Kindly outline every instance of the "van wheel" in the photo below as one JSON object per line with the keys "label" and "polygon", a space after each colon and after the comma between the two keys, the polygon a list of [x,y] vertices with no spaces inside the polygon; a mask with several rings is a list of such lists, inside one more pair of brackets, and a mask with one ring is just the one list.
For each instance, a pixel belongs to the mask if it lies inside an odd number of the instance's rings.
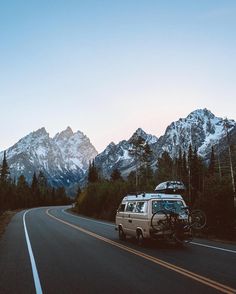
{"label": "van wheel", "polygon": [[138,230],[136,234],[136,236],[137,242],[139,246],[143,246],[145,242],[145,238],[143,236],[142,231]]}
{"label": "van wheel", "polygon": [[119,240],[124,241],[126,240],[126,236],[122,228],[120,227],[118,232],[119,234]]}

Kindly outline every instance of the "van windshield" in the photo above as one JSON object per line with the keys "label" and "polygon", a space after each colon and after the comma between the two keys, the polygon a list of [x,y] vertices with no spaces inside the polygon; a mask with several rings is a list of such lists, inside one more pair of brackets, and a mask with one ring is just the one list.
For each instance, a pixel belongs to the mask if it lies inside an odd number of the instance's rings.
{"label": "van windshield", "polygon": [[159,211],[164,211],[162,210],[171,211],[176,213],[180,213],[184,211],[181,209],[185,206],[181,200],[154,200],[152,203],[152,212],[153,214]]}

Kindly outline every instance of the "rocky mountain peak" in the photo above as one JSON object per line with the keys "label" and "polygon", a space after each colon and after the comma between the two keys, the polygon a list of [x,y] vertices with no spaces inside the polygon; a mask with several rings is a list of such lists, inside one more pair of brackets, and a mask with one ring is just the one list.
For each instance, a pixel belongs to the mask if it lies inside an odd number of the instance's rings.
{"label": "rocky mountain peak", "polygon": [[[68,186],[79,181],[83,176],[88,167],[89,161],[97,155],[97,151],[86,136],[81,132],[74,133],[69,126],[65,130],[59,133],[52,139],[47,132],[45,128],[41,128],[25,136],[14,145],[7,150],[7,155],[8,163],[10,168],[11,176],[17,178],[23,173],[29,183],[32,179],[33,173],[42,170],[51,184],[55,186]],[[0,154],[0,160],[3,155],[3,151]]]}
{"label": "rocky mountain peak", "polygon": [[158,138],[156,136],[149,134],[146,133],[142,128],[138,128],[131,137],[128,142],[130,142],[134,139],[137,139],[137,137],[140,137],[144,139],[147,143],[152,144],[157,142]]}
{"label": "rocky mountain peak", "polygon": [[[198,149],[198,153],[204,158],[210,151],[212,146],[219,143],[219,142],[225,135],[224,121],[223,118],[216,117],[212,112],[205,108],[203,109],[198,109],[192,112],[185,118],[181,118],[177,121],[171,123],[167,128],[164,136],[160,137],[157,144],[157,153],[159,157],[164,150],[168,151],[171,156],[174,157],[178,154],[180,147],[183,151],[187,151],[190,144]],[[236,126],[235,121],[229,119],[230,127],[229,131]]]}
{"label": "rocky mountain peak", "polygon": [[49,135],[46,130],[45,127],[43,127],[39,129],[35,131],[34,131],[28,135],[33,135],[34,137],[45,136],[49,137]]}
{"label": "rocky mountain peak", "polygon": [[215,117],[215,116],[211,111],[206,108],[202,109],[198,109],[193,111],[188,115],[186,119],[188,120],[189,119],[197,119],[197,120],[205,118],[212,119],[216,118]]}
{"label": "rocky mountain peak", "polygon": [[[127,176],[136,167],[135,158],[130,154],[131,140],[140,136],[148,143],[153,153],[151,161],[151,164],[155,169],[157,160],[166,150],[173,157],[177,156],[180,150],[187,152],[190,144],[198,149],[198,153],[205,159],[210,153],[212,145],[219,145],[226,140],[226,122],[223,118],[217,117],[210,111],[205,108],[192,111],[189,115],[176,121],[171,123],[167,128],[164,135],[159,138],[145,132],[142,128],[138,128],[131,137],[130,139],[121,141],[117,144],[111,142],[102,153],[98,154],[88,137],[80,131],[74,133],[70,127],[57,134],[51,139],[45,128],[41,128],[27,135],[7,150],[7,157],[12,177],[16,178],[23,173],[28,181],[31,181],[33,173],[42,170],[47,177],[49,182],[55,186],[63,186],[68,187],[81,181],[85,181],[89,162],[95,158],[95,163],[104,178],[109,178],[114,168],[119,169],[123,176]],[[227,120],[228,132],[235,134],[236,124],[234,120]],[[0,161],[3,156],[3,151],[0,154]]]}
{"label": "rocky mountain peak", "polygon": [[77,132],[73,134],[73,137],[78,140],[81,140],[90,142],[89,138],[82,132],[78,130]]}
{"label": "rocky mountain peak", "polygon": [[73,135],[73,132],[70,126],[68,126],[64,132],[69,134],[72,135]]}
{"label": "rocky mountain peak", "polygon": [[107,155],[108,154],[113,150],[114,150],[115,147],[116,149],[116,144],[113,142],[112,142],[103,150],[105,151],[101,152]]}
{"label": "rocky mountain peak", "polygon": [[147,136],[147,134],[142,128],[138,128],[135,132],[134,134],[138,135],[139,136],[143,137]]}
{"label": "rocky mountain peak", "polygon": [[58,141],[62,141],[67,140],[73,136],[74,134],[71,128],[71,127],[68,126],[66,129],[61,132],[57,133],[54,137],[53,140]]}

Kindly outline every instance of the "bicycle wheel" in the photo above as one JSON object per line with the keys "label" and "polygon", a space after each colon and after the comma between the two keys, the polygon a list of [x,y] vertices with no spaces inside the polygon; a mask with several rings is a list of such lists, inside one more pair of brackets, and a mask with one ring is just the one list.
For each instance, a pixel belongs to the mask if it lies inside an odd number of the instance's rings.
{"label": "bicycle wheel", "polygon": [[168,223],[168,216],[166,212],[164,211],[157,211],[152,215],[151,222],[151,227],[152,227],[154,231],[162,231],[166,230]]}
{"label": "bicycle wheel", "polygon": [[187,224],[181,224],[181,223],[176,226],[174,235],[175,241],[179,244],[186,244],[192,241],[193,237],[192,231],[189,225]]}
{"label": "bicycle wheel", "polygon": [[190,213],[191,227],[194,229],[199,230],[205,227],[206,223],[206,215],[203,211],[199,210],[194,210]]}

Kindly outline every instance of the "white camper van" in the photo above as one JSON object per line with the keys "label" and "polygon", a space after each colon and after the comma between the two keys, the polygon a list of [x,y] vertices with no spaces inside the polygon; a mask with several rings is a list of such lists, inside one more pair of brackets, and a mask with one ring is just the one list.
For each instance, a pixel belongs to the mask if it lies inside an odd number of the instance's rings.
{"label": "white camper van", "polygon": [[166,219],[166,215],[165,211],[170,211],[175,214],[182,223],[188,223],[188,218],[187,207],[181,195],[157,193],[145,193],[137,195],[128,195],[124,197],[117,211],[116,218],[116,230],[118,231],[120,240],[125,240],[126,236],[132,236],[137,238],[138,243],[142,244],[145,239],[161,239],[171,233],[169,230],[164,229]]}

